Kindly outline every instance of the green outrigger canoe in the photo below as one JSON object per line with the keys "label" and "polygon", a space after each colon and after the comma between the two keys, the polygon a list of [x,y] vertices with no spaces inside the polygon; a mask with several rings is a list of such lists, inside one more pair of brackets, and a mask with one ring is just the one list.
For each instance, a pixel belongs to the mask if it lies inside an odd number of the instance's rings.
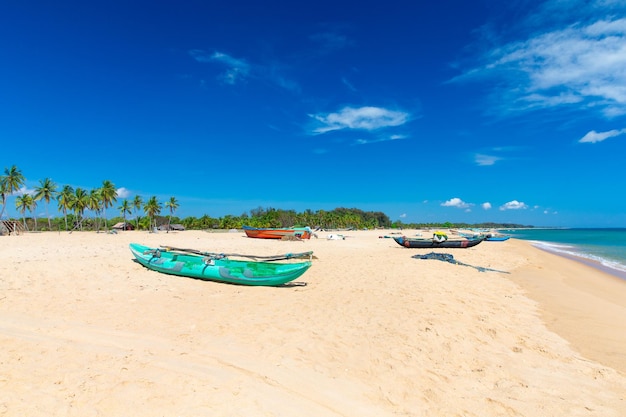
{"label": "green outrigger canoe", "polygon": [[[274,256],[259,256],[232,254],[224,254],[196,251],[198,250],[166,247],[154,248],[131,242],[130,249],[138,262],[149,269],[163,273],[191,278],[235,284],[253,286],[279,286],[295,280],[307,271],[312,264],[311,260],[294,263],[278,263],[272,261],[294,259],[307,257],[312,260],[312,252],[307,252]],[[250,260],[229,259],[229,257],[245,257],[254,259]]]}

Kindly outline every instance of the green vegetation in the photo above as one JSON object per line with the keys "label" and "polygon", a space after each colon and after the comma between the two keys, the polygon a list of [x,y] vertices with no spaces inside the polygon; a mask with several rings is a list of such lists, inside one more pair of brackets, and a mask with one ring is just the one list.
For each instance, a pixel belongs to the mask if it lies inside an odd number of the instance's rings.
{"label": "green vegetation", "polygon": [[[107,230],[117,223],[129,224],[126,217],[133,214],[136,220],[132,226],[139,230],[147,230],[164,225],[169,229],[171,224],[181,224],[187,229],[203,230],[212,229],[238,229],[245,225],[256,227],[280,227],[309,226],[313,228],[332,229],[360,229],[393,228],[399,229],[416,228],[504,228],[533,227],[511,224],[483,223],[479,224],[453,223],[404,223],[400,221],[392,222],[387,215],[381,212],[366,212],[356,208],[336,208],[330,211],[324,210],[298,212],[291,210],[258,207],[238,216],[228,215],[216,218],[210,216],[178,218],[173,215],[180,205],[174,196],[162,205],[155,196],[150,197],[145,204],[143,198],[137,194],[132,201],[124,199],[117,208],[120,215],[107,220],[106,209],[112,207],[117,200],[116,186],[109,180],[103,181],[102,186],[88,191],[81,188],[72,189],[68,184],[60,188],[49,177],[40,181],[33,194],[20,194],[16,196],[15,208],[22,216],[21,220],[26,230],[38,231],[37,216],[32,216],[37,206],[37,201],[44,200],[47,214],[50,202],[56,200],[58,204],[58,210],[63,213],[62,217],[47,217],[48,222],[38,230]],[[5,213],[6,198],[12,194],[17,194],[25,182],[25,177],[16,166],[4,169],[4,175],[0,176],[1,217]],[[159,215],[164,207],[170,212],[167,217]]]}

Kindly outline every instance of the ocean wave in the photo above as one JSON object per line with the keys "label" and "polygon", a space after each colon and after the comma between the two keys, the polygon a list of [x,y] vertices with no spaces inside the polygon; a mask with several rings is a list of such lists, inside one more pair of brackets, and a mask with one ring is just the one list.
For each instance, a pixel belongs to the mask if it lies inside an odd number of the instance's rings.
{"label": "ocean wave", "polygon": [[567,256],[578,258],[600,264],[602,267],[616,271],[620,276],[626,274],[626,264],[616,260],[609,259],[603,256],[586,252],[581,247],[559,243],[540,241],[531,241],[534,246],[547,251]]}

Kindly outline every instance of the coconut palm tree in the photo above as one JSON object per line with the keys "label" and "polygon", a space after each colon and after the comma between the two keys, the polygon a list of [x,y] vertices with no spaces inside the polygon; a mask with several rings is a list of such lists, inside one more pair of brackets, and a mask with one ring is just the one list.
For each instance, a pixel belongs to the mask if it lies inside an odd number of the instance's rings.
{"label": "coconut palm tree", "polygon": [[138,231],[139,227],[139,220],[140,216],[138,214],[141,209],[143,202],[141,196],[137,195],[136,195],[133,200],[132,205],[135,211],[136,223],[136,228]]}
{"label": "coconut palm tree", "polygon": [[5,168],[4,175],[0,176],[0,195],[2,206],[2,210],[0,213],[0,220],[3,216],[5,211],[6,204],[6,200],[7,196],[12,194],[20,189],[20,187],[25,183],[25,179],[21,171],[14,165],[10,168]]}
{"label": "coconut palm tree", "polygon": [[169,209],[170,213],[170,214],[168,222],[168,229],[167,231],[168,233],[171,225],[171,220],[172,216],[175,211],[179,206],[179,205],[175,197],[171,197],[170,200],[165,203],[165,207]]}
{"label": "coconut palm tree", "polygon": [[73,200],[75,196],[73,187],[69,186],[70,185],[65,185],[60,192],[57,197],[58,205],[58,209],[62,211],[64,215],[65,225],[65,230],[68,231],[67,216],[67,211],[71,208],[72,204],[72,200]]}
{"label": "coconut palm tree", "polygon": [[51,224],[51,220],[48,212],[48,208],[50,201],[56,199],[57,194],[57,184],[49,178],[44,178],[46,179],[40,180],[39,186],[35,187],[35,193],[33,197],[35,201],[43,199],[46,203],[46,217],[48,218],[48,222],[49,230],[52,230]]}
{"label": "coconut palm tree", "polygon": [[161,210],[161,205],[158,201],[156,196],[152,196],[144,206],[143,209],[148,216],[150,220],[149,229],[152,229],[153,225],[156,226],[154,219],[156,215],[160,214]]}
{"label": "coconut palm tree", "polygon": [[100,218],[100,213],[103,206],[103,202],[101,194],[101,189],[92,189],[89,193],[87,200],[87,208],[93,211],[95,216],[95,227],[97,232],[99,232]]}
{"label": "coconut palm tree", "polygon": [[132,210],[131,209],[131,203],[126,199],[124,199],[120,207],[118,207],[124,220],[124,229],[125,231],[127,226],[126,219],[126,214],[131,214]]}
{"label": "coconut palm tree", "polygon": [[37,203],[35,199],[31,196],[29,200],[30,206],[29,204],[28,210],[33,214],[34,224],[34,231],[36,232],[38,228],[37,214],[36,213]]}
{"label": "coconut palm tree", "polygon": [[108,229],[106,214],[106,209],[111,206],[117,201],[117,190],[114,184],[108,180],[104,180],[101,187],[99,190],[103,207],[103,216],[105,224],[105,230],[109,230]]}
{"label": "coconut palm tree", "polygon": [[25,210],[31,211],[34,202],[32,196],[28,194],[24,194],[16,197],[15,204],[15,208],[21,213],[23,217],[23,221],[24,229],[28,231],[25,215]]}
{"label": "coconut palm tree", "polygon": [[77,224],[74,228],[79,226],[81,231],[83,229],[82,222],[83,213],[88,207],[89,198],[89,194],[84,189],[80,188],[76,188],[74,195],[74,197],[71,201],[71,207],[74,211],[76,215],[77,219]]}

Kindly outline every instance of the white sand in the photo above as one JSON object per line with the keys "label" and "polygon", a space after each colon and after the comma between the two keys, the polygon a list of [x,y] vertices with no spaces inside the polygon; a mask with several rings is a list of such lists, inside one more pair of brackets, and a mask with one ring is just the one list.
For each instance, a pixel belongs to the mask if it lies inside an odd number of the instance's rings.
{"label": "white sand", "polygon": [[[0,416],[6,416],[371,416],[601,416],[626,416],[626,283],[582,264],[538,250],[525,241],[485,242],[471,249],[442,250],[464,263],[512,272],[505,274],[410,257],[430,250],[401,248],[391,239],[378,238],[386,232],[347,232],[345,240],[312,239],[304,242],[249,239],[242,233],[212,233],[190,231],[175,233],[124,232],[113,234],[87,232],[30,234],[0,237]],[[317,257],[312,268],[296,281],[307,285],[279,288],[237,286],[175,277],[149,271],[132,260],[129,242],[194,248],[208,251],[268,254],[313,250]]]}

